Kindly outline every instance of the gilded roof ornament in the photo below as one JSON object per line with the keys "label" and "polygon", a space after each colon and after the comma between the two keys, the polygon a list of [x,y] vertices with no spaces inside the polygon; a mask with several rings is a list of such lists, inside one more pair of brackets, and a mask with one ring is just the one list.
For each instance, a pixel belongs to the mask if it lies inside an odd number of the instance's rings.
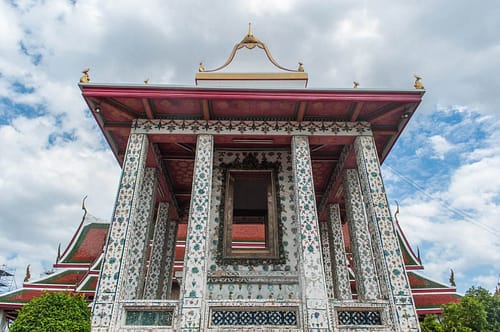
{"label": "gilded roof ornament", "polygon": [[262,42],[254,36],[251,27],[251,23],[249,23],[248,32],[246,36],[244,37],[240,43],[241,44],[245,44],[245,48],[246,47],[250,49],[254,48],[258,44],[262,44]]}
{"label": "gilded roof ornament", "polygon": [[414,88],[417,89],[424,90],[425,88],[421,81],[422,78],[416,75],[414,75],[415,79]]}
{"label": "gilded roof ornament", "polygon": [[355,81],[353,81],[353,88],[356,88],[360,85],[359,82]]}
{"label": "gilded roof ornament", "polygon": [[89,70],[91,69],[87,68],[82,71],[83,75],[84,74],[80,79],[80,83],[89,83],[90,81]]}
{"label": "gilded roof ornament", "polygon": [[269,61],[276,67],[284,71],[297,73],[304,72],[304,68],[302,63],[300,61],[297,70],[286,68],[278,64],[271,54],[269,50],[265,44],[253,35],[251,23],[249,23],[248,32],[244,38],[239,43],[234,46],[232,51],[229,57],[225,63],[221,66],[214,69],[209,70],[204,68],[203,64],[200,61],[198,72],[202,73],[203,72],[209,73],[218,71],[223,69],[227,67],[234,59],[237,51],[243,48],[251,49],[258,48],[263,49]]}
{"label": "gilded roof ornament", "polygon": [[149,84],[149,78],[147,78],[144,80],[144,84]]}

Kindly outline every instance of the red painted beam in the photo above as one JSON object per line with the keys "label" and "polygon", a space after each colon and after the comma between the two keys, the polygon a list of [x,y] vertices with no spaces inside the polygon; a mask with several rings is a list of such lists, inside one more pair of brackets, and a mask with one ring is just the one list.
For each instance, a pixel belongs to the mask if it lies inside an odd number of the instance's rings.
{"label": "red painted beam", "polygon": [[360,90],[354,91],[350,91],[302,90],[214,90],[208,90],[196,88],[154,88],[122,87],[102,87],[81,85],[83,97],[99,97],[116,98],[120,97],[139,98],[181,98],[204,99],[234,99],[257,100],[269,100],[310,101],[354,101],[352,102],[375,101],[410,102],[420,102],[424,91],[419,90],[411,91],[364,91]]}

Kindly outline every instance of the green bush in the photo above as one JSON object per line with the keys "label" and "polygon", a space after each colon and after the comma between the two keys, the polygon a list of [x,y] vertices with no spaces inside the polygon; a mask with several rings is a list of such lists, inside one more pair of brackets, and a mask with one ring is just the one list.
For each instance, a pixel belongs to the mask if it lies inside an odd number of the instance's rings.
{"label": "green bush", "polygon": [[17,318],[10,328],[9,332],[67,332],[71,331],[80,332],[91,332],[90,319],[90,312],[87,307],[87,304],[83,296],[76,296],[60,292],[54,293],[46,293],[39,297],[33,299],[20,310]]}
{"label": "green bush", "polygon": [[486,289],[479,287],[472,287],[466,293],[459,303],[451,303],[443,306],[443,313],[441,317],[433,315],[429,315],[425,317],[424,321],[420,323],[421,329],[424,332],[500,332],[500,297],[490,294]]}

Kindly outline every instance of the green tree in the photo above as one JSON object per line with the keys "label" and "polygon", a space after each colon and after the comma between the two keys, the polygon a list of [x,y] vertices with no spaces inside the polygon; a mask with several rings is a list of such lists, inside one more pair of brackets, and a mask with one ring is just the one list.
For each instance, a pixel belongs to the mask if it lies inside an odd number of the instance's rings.
{"label": "green tree", "polygon": [[420,324],[421,330],[423,332],[443,332],[443,328],[442,324],[438,321],[438,317],[435,315],[426,315],[424,319]]}
{"label": "green tree", "polygon": [[54,293],[46,293],[39,297],[33,299],[20,310],[17,318],[14,322],[9,331],[14,332],[66,332],[70,331],[81,332],[86,332],[91,330],[90,323],[90,312],[87,307],[87,304],[83,296],[76,296],[60,292]]}
{"label": "green tree", "polygon": [[491,295],[486,289],[479,287],[472,287],[466,293],[459,303],[452,303],[443,306],[443,313],[441,317],[429,314],[420,324],[422,332],[500,332],[500,297]]}
{"label": "green tree", "polygon": [[472,287],[466,292],[466,296],[472,296],[478,299],[485,309],[486,313],[486,318],[487,322],[485,327],[485,331],[500,331],[500,297],[498,296],[491,295],[488,290],[481,287]]}
{"label": "green tree", "polygon": [[486,331],[485,328],[487,323],[486,318],[486,312],[482,303],[476,297],[465,295],[459,303],[452,303],[444,306],[443,317],[443,321],[444,331],[448,332],[479,332]]}

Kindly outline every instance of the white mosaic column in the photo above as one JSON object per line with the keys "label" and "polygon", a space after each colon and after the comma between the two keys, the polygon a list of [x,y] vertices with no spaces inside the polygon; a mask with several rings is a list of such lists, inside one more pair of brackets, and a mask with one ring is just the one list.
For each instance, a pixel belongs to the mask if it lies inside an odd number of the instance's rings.
{"label": "white mosaic column", "polygon": [[329,225],[325,222],[320,222],[319,224],[321,239],[324,271],[325,275],[326,287],[328,299],[334,299],[335,297],[334,290],[332,264],[330,245],[331,245],[330,237],[329,232]]}
{"label": "white mosaic column", "polygon": [[163,274],[161,272],[163,264],[163,258],[165,254],[166,248],[167,225],[169,214],[169,202],[160,202],[158,208],[153,237],[151,254],[149,266],[147,273],[143,298],[146,299],[159,299],[159,291]]}
{"label": "white mosaic column", "polygon": [[8,324],[8,320],[6,314],[4,310],[0,310],[0,331],[7,331]]}
{"label": "white mosaic column", "polygon": [[343,182],[345,193],[345,202],[352,250],[354,261],[354,265],[358,298],[362,300],[374,300],[380,298],[380,290],[378,282],[378,277],[373,256],[371,239],[367,220],[357,171],[354,169],[347,169],[344,171]]}
{"label": "white mosaic column", "polygon": [[352,296],[346,252],[341,220],[340,209],[339,204],[330,204],[328,208],[329,210],[329,220],[331,229],[332,239],[331,247],[333,255],[334,284],[334,289],[336,300],[351,300]]}
{"label": "white mosaic column", "polygon": [[146,134],[130,134],[122,168],[122,172],[116,201],[105,250],[103,264],[102,268],[100,272],[99,281],[96,290],[96,294],[92,312],[92,327],[93,331],[105,331],[112,330],[114,312],[118,310],[117,299],[116,295],[120,292],[118,282],[120,275],[125,272],[122,270],[125,245],[130,222],[135,219],[136,203],[139,197],[143,177],[148,146],[148,140]]}
{"label": "white mosaic column", "polygon": [[354,145],[362,191],[366,208],[370,221],[370,230],[374,239],[373,243],[376,262],[379,269],[381,281],[384,281],[382,290],[389,298],[395,307],[395,321],[402,331],[420,331],[416,312],[409,284],[406,273],[399,243],[396,235],[394,223],[389,208],[381,173],[379,159],[374,141],[371,136],[358,136],[355,140]]}
{"label": "white mosaic column", "polygon": [[203,318],[207,277],[206,256],[207,258],[207,236],[210,211],[210,205],[212,182],[212,176],[214,140],[212,135],[198,135],[197,139],[195,163],[193,174],[193,182],[191,196],[190,213],[188,223],[183,275],[181,290],[180,313],[180,331],[204,331]]}
{"label": "white mosaic column", "polygon": [[324,272],[322,257],[315,197],[310,154],[308,139],[306,136],[293,136],[292,139],[293,170],[296,211],[301,239],[301,284],[305,307],[304,313],[306,322],[304,327],[311,331],[329,331],[328,309],[325,277]]}
{"label": "white mosaic column", "polygon": [[129,232],[126,245],[126,273],[122,274],[124,286],[121,293],[121,299],[128,300],[141,298],[143,294],[147,255],[149,251],[150,233],[156,197],[158,178],[158,171],[154,168],[146,168],[140,196],[136,206],[136,212],[135,217],[131,222],[132,230]]}
{"label": "white mosaic column", "polygon": [[172,281],[174,270],[175,256],[177,233],[178,225],[175,220],[169,220],[167,227],[166,249],[167,249],[163,258],[162,277],[163,278],[161,283],[162,287],[159,291],[159,298],[164,300],[169,299],[171,291],[172,285]]}

